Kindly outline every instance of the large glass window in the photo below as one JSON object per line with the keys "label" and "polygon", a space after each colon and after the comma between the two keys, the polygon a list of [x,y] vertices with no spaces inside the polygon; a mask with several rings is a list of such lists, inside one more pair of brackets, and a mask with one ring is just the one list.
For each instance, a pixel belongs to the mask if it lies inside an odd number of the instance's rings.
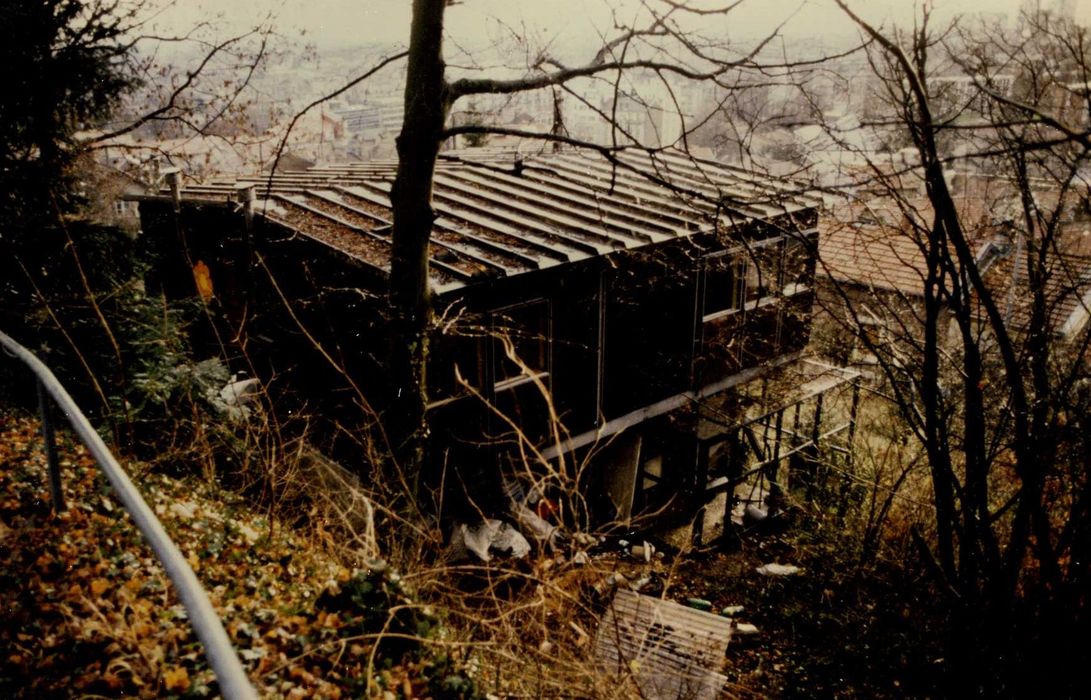
{"label": "large glass window", "polygon": [[737,254],[747,257],[747,270],[744,309],[753,309],[772,301],[779,291],[782,264],[783,239],[775,239],[755,244]]}
{"label": "large glass window", "polygon": [[811,282],[812,271],[813,243],[799,238],[784,236],[754,243],[706,257],[703,274],[703,298],[702,313],[705,321],[734,312],[755,309],[772,302],[779,296],[787,297],[808,290]]}
{"label": "large glass window", "polygon": [[547,377],[549,373],[550,349],[550,308],[547,301],[541,300],[500,310],[494,313],[492,322],[494,389],[499,391]]}
{"label": "large glass window", "polygon": [[781,277],[781,294],[786,297],[809,290],[813,282],[813,259],[816,242],[813,238],[809,239],[792,238],[785,241]]}
{"label": "large glass window", "polygon": [[482,388],[485,368],[485,352],[488,328],[481,319],[467,315],[460,315],[456,320],[444,325],[444,331],[433,336],[428,371],[430,395],[434,400],[433,404],[448,402],[466,394],[465,384],[474,389]]}
{"label": "large glass window", "polygon": [[720,254],[706,259],[704,275],[704,316],[710,316],[742,309],[746,278],[747,267],[744,259],[728,254]]}

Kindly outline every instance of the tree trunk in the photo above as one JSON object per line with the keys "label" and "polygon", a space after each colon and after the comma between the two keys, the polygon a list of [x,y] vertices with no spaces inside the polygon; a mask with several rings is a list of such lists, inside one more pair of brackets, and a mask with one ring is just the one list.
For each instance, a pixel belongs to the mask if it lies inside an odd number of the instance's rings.
{"label": "tree trunk", "polygon": [[414,0],[405,92],[405,110],[402,130],[396,141],[399,163],[391,196],[393,214],[392,253],[389,295],[392,317],[390,360],[392,395],[385,422],[394,458],[409,486],[416,488],[426,457],[427,438],[426,405],[426,370],[429,329],[432,315],[428,267],[428,248],[434,214],[431,203],[434,170],[449,104],[442,50],[442,35],[446,0]]}

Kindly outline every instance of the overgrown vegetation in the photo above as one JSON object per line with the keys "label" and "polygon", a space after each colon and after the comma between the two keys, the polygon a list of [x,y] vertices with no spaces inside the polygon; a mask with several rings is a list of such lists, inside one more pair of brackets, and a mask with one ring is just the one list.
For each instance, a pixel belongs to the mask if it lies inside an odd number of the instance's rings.
{"label": "overgrown vegetation", "polygon": [[[1016,695],[1042,691],[1067,697],[1077,691],[1072,669],[1087,656],[1061,640],[1085,634],[1088,569],[1084,554],[1088,510],[1087,444],[1082,426],[1087,410],[1087,327],[1068,330],[1061,309],[1067,298],[1086,310],[1079,231],[1087,188],[1081,174],[1087,163],[1087,105],[1077,94],[1087,82],[1087,31],[1062,18],[1033,9],[1020,16],[1018,37],[999,25],[933,27],[930,7],[921,8],[914,28],[887,30],[864,21],[840,0],[838,4],[871,42],[868,57],[889,122],[884,127],[909,137],[914,156],[901,166],[868,152],[854,181],[871,199],[852,204],[890,215],[887,222],[858,234],[860,246],[878,229],[879,235],[909,241],[916,288],[880,291],[831,283],[839,320],[871,358],[902,431],[919,447],[928,470],[927,517],[911,530],[917,552],[952,620],[944,634],[949,686],[965,694]],[[986,252],[1007,240],[1012,244],[1003,265],[994,266]],[[971,90],[951,96],[943,80],[967,80]],[[958,167],[959,185],[948,171]]]}
{"label": "overgrown vegetation", "polygon": [[[10,6],[0,16],[21,40],[4,45],[12,79],[0,113],[0,325],[35,347],[124,453],[136,458],[143,486],[213,594],[255,680],[272,696],[394,693],[403,697],[476,698],[486,690],[522,696],[629,697],[637,690],[602,673],[589,658],[589,638],[612,589],[602,583],[619,568],[656,582],[646,592],[747,606],[764,635],[739,645],[727,667],[738,694],[866,696],[1016,694],[1044,684],[1059,695],[1076,693],[1075,669],[1087,653],[1067,640],[1086,637],[1089,568],[1086,331],[1062,351],[1054,343],[1048,281],[1069,273],[1051,264],[1087,159],[1087,135],[1047,110],[1053,82],[1034,70],[1042,45],[1015,45],[999,68],[987,42],[962,59],[989,96],[989,73],[1016,65],[1044,82],[1023,86],[1029,105],[993,93],[986,142],[994,171],[1013,171],[1014,221],[1024,246],[1029,306],[1027,327],[1016,330],[977,270],[970,220],[951,195],[944,172],[947,123],[933,118],[926,60],[939,41],[923,25],[910,34],[889,36],[861,22],[874,43],[869,54],[921,164],[907,172],[879,171],[875,180],[911,228],[928,263],[921,303],[883,307],[902,331],[894,343],[869,335],[849,297],[843,325],[859,337],[882,373],[855,444],[854,471],[815,504],[792,505],[793,529],[747,538],[738,554],[700,553],[639,565],[611,550],[578,564],[579,547],[540,547],[525,562],[448,566],[434,514],[414,509],[413,473],[387,483],[366,483],[324,454],[332,442],[366,466],[391,457],[352,428],[309,412],[306,399],[273,385],[245,403],[221,392],[248,357],[196,357],[188,333],[214,313],[202,300],[170,304],[142,286],[150,260],[137,238],[90,221],[81,208],[87,193],[75,133],[102,118],[135,81],[121,70],[124,22],[111,4],[56,0]],[[62,692],[207,695],[215,686],[166,586],[79,449],[66,450],[67,515],[50,516],[43,502],[41,458],[33,424],[8,415],[0,445],[0,589],[13,616],[1,634],[0,692],[29,695]],[[397,267],[409,269],[392,295],[403,326],[401,366],[409,408],[395,429],[402,465],[414,471],[423,461],[425,336],[431,314],[423,256],[432,224],[427,180],[403,176],[396,191]],[[573,73],[542,59],[540,80],[446,82],[439,43],[445,2],[420,3],[412,69],[428,78],[406,92],[423,141],[402,146],[406,167],[429,173],[442,139],[455,134],[483,140],[489,127],[477,121],[446,129],[443,118],[458,96],[563,84]],[[1039,35],[1051,40],[1086,88],[1087,35],[1043,24]],[[0,366],[0,390],[7,401],[28,403],[30,384],[6,363]],[[799,578],[755,579],[754,568],[771,560],[791,560],[806,570]],[[548,487],[579,502],[578,478],[561,473]],[[906,199],[903,176],[926,188],[925,207]],[[584,70],[589,74],[624,69],[625,61],[606,62],[603,54]],[[445,97],[437,103],[413,93],[427,84]],[[944,344],[945,320],[953,320],[954,347]],[[1039,197],[1043,178],[1062,194]],[[728,68],[722,58],[705,72],[714,77]],[[634,28],[615,47],[641,35]]]}
{"label": "overgrown vegetation", "polygon": [[[61,452],[68,511],[52,515],[45,493],[45,458],[36,422],[6,411],[0,417],[0,593],[7,622],[0,631],[0,691],[7,697],[36,697],[74,692],[145,697],[206,697],[215,694],[216,683],[170,583],[111,494],[92,459],[82,448],[65,443]],[[280,520],[199,475],[168,476],[135,461],[128,464],[152,506],[206,587],[249,673],[264,697],[343,697],[363,695],[382,687],[407,697],[478,698],[472,681],[461,674],[458,649],[444,646],[441,623],[386,563],[372,559],[347,568],[316,533],[286,528]]]}
{"label": "overgrown vegetation", "polygon": [[7,3],[0,13],[0,19],[11,35],[2,48],[6,70],[0,107],[0,237],[0,325],[22,339],[41,338],[40,349],[53,356],[60,370],[92,391],[97,409],[110,414],[110,396],[121,396],[117,383],[123,375],[121,348],[100,304],[127,304],[131,290],[117,288],[133,280],[131,240],[86,221],[78,213],[87,200],[76,169],[79,153],[76,132],[107,116],[135,80],[121,69],[128,52],[121,40],[125,19],[112,14],[117,7],[90,5],[78,0],[50,0],[39,3]]}

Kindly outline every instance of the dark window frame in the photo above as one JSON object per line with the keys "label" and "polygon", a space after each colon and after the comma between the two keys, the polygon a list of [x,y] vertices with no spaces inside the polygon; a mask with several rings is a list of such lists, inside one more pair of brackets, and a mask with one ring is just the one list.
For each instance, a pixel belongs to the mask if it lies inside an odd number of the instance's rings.
{"label": "dark window frame", "polygon": [[[494,394],[514,389],[536,381],[542,381],[550,390],[553,373],[553,320],[552,305],[549,299],[543,297],[524,301],[495,309],[489,313],[489,346],[488,379]],[[543,322],[544,328],[539,340],[542,345],[540,352],[541,364],[545,367],[534,367],[525,357],[519,356],[525,366],[518,373],[502,371],[513,363],[507,358],[501,339],[498,318],[506,315],[536,306],[541,306],[544,310]]]}
{"label": "dark window frame", "polygon": [[[785,234],[711,253],[702,257],[701,276],[701,322],[706,323],[765,307],[782,298],[787,298],[810,291],[813,285],[799,280],[803,277],[809,277],[810,262],[815,255],[817,232],[812,230],[796,234]],[[730,305],[721,305],[710,309],[710,289],[715,277],[726,277],[733,288],[729,293]],[[773,247],[777,248],[772,274],[776,278],[767,281],[759,275],[756,285],[751,275],[762,255]],[[792,250],[802,250],[799,270],[790,273],[788,263]],[[712,265],[725,265],[719,261],[727,258],[726,269],[712,271]],[[750,296],[753,289],[758,289],[760,296]]]}

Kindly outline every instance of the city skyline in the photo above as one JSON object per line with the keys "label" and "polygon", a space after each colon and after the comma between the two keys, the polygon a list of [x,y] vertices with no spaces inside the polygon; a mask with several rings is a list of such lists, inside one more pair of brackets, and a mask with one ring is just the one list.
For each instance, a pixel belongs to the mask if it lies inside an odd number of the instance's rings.
{"label": "city skyline", "polygon": [[[157,26],[172,28],[189,26],[198,21],[209,20],[231,30],[259,22],[272,13],[277,29],[288,36],[299,36],[321,48],[336,48],[373,42],[404,43],[408,34],[410,3],[405,0],[323,0],[319,3],[302,0],[242,0],[227,6],[207,0],[172,3],[155,21]],[[450,7],[446,24],[450,37],[470,41],[495,41],[498,37],[515,32],[535,36],[540,43],[590,42],[613,27],[613,12],[621,20],[631,20],[639,14],[640,3],[630,0],[552,0],[548,2],[503,2],[499,0],[475,0]],[[834,36],[855,32],[852,24],[831,0],[744,0],[728,19],[721,20],[726,35],[737,40],[763,35],[782,25],[786,36]],[[1044,8],[1067,8],[1078,21],[1091,20],[1091,0],[937,0],[932,3],[937,21],[943,21],[957,14],[974,13],[1003,14],[1011,18],[1026,4],[1040,1]],[[850,7],[872,22],[910,21],[917,3],[904,0],[880,0],[850,3]],[[716,31],[721,28],[702,19],[701,30]]]}

